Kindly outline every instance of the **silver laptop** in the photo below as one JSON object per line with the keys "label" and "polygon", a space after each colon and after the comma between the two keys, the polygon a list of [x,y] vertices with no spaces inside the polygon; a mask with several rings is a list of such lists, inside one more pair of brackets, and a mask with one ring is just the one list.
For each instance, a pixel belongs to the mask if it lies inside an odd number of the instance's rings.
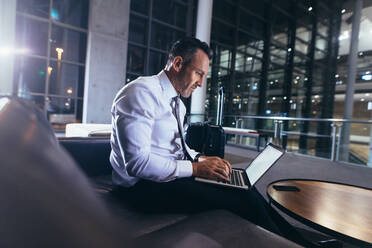
{"label": "silver laptop", "polygon": [[245,169],[233,168],[230,178],[230,182],[224,181],[207,179],[198,177],[195,178],[195,180],[200,182],[216,184],[221,186],[230,187],[248,190],[266,173],[285,152],[286,151],[282,148],[269,143],[264,150],[260,152],[250,164]]}

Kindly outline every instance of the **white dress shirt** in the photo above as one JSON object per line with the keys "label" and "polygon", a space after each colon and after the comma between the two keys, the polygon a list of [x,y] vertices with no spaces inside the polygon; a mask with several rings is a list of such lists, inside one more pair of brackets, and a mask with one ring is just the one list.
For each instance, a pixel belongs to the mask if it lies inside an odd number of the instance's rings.
{"label": "white dress shirt", "polygon": [[[160,182],[166,182],[179,178],[192,176],[193,169],[190,161],[182,160],[184,156],[176,118],[173,113],[174,103],[173,98],[178,94],[163,70],[157,75],[146,77],[140,77],[126,85],[119,91],[114,100],[111,111],[112,115],[112,125],[113,131],[111,137],[111,145],[112,149],[110,157],[110,161],[113,168],[113,183],[121,186],[128,187],[132,186],[141,179],[145,179]],[[182,102],[180,105],[180,119],[183,120],[186,112],[185,106]],[[198,153],[189,148],[191,157],[194,158]]]}

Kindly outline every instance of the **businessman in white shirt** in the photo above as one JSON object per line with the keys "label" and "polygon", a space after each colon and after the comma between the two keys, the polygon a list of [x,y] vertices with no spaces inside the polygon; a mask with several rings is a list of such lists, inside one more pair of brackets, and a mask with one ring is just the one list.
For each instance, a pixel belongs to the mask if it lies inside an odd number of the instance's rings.
{"label": "businessman in white shirt", "polygon": [[149,211],[155,211],[160,210],[169,212],[194,211],[217,208],[227,209],[267,229],[282,235],[289,237],[287,223],[269,206],[256,189],[244,192],[197,183],[191,178],[195,176],[209,178],[228,180],[231,172],[231,166],[229,162],[218,157],[212,157],[202,156],[188,147],[183,140],[181,122],[184,118],[186,110],[184,105],[179,100],[179,96],[188,98],[197,87],[201,87],[208,70],[211,57],[211,51],[207,44],[195,38],[186,38],[175,43],[171,49],[165,69],[156,75],[147,77],[140,77],[126,85],[117,93],[112,106],[112,131],[111,142],[112,149],[110,160],[113,170],[112,180],[125,194],[126,200],[132,199],[136,207]]}

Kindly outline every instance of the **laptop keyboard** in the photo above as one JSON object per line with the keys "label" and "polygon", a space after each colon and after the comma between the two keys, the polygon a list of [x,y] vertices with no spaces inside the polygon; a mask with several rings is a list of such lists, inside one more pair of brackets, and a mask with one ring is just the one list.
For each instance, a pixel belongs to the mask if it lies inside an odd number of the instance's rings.
{"label": "laptop keyboard", "polygon": [[241,175],[240,177],[241,171],[237,170],[232,170],[232,172],[230,176],[230,182],[226,181],[220,181],[226,184],[228,184],[238,186],[244,186],[244,182],[242,180]]}

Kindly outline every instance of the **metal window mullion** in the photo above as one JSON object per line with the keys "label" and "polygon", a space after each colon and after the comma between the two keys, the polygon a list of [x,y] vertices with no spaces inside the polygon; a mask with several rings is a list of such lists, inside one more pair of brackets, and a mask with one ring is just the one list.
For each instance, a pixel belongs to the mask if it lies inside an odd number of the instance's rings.
{"label": "metal window mullion", "polygon": [[86,29],[81,28],[68,24],[67,24],[53,20],[52,18],[51,20],[52,24],[54,24],[54,25],[69,29],[80,32],[88,33],[88,30]]}
{"label": "metal window mullion", "polygon": [[150,47],[149,50],[151,51],[155,51],[161,53],[167,54],[168,52],[164,50],[153,47]]}
{"label": "metal window mullion", "polygon": [[128,44],[132,46],[135,46],[141,48],[145,48],[148,46],[141,44],[131,41],[128,40]]}
{"label": "metal window mullion", "polygon": [[152,20],[153,22],[167,27],[181,32],[185,32],[185,29],[179,27],[168,23],[162,21],[155,18],[152,18]]}
{"label": "metal window mullion", "polygon": [[[288,22],[289,27],[288,34],[288,42],[287,49],[291,50],[287,52],[286,63],[286,68],[284,78],[284,89],[283,95],[287,97],[286,98],[282,106],[282,113],[289,113],[290,107],[289,103],[291,95],[292,81],[293,72],[294,60],[295,51],[296,33],[296,10],[297,6],[295,2],[292,6],[292,11],[294,18],[294,20]],[[288,122],[284,122],[284,129],[286,130],[288,127]]]}
{"label": "metal window mullion", "polygon": [[[68,60],[65,60],[61,59],[60,62],[62,63],[75,65],[79,66],[83,66],[84,68],[85,64],[84,63],[76,62]],[[51,61],[55,61],[58,62],[58,59],[56,59],[52,57],[48,59]]]}
{"label": "metal window mullion", "polygon": [[46,23],[50,22],[49,21],[49,19],[33,15],[25,13],[18,11],[16,11],[16,14],[20,16],[28,18],[34,20],[40,21]]}
{"label": "metal window mullion", "polygon": [[145,75],[148,75],[149,73],[149,66],[150,48],[150,43],[152,30],[152,18],[153,4],[153,0],[150,0],[149,5],[148,28],[147,33],[148,35],[146,51],[145,60]]}
{"label": "metal window mullion", "polygon": [[47,116],[47,100],[46,100],[49,93],[49,88],[50,76],[48,70],[49,65],[50,67],[50,63],[51,45],[51,27],[52,29],[51,15],[53,0],[50,0],[50,7],[48,15],[49,15],[48,30],[48,35],[47,50],[47,54],[46,73],[47,77],[46,75],[45,87],[44,104],[44,111],[46,118]]}
{"label": "metal window mullion", "polygon": [[[309,50],[308,55],[310,59],[307,63],[307,69],[305,73],[307,79],[305,87],[306,89],[305,97],[304,106],[302,109],[301,117],[310,118],[311,106],[312,89],[313,83],[313,77],[314,59],[316,39],[317,27],[317,17],[318,5],[314,6],[314,15],[312,18],[312,32]],[[307,135],[302,135],[301,134],[299,143],[300,149],[302,149],[306,150],[307,148],[307,143],[308,139]],[[301,133],[308,133],[309,131],[309,123],[305,121],[302,127]]]}
{"label": "metal window mullion", "polygon": [[193,26],[192,28],[193,20],[193,2],[192,0],[188,0],[187,5],[187,12],[186,19],[187,17],[186,24],[186,36],[187,36],[191,37],[193,33],[192,34]]}

